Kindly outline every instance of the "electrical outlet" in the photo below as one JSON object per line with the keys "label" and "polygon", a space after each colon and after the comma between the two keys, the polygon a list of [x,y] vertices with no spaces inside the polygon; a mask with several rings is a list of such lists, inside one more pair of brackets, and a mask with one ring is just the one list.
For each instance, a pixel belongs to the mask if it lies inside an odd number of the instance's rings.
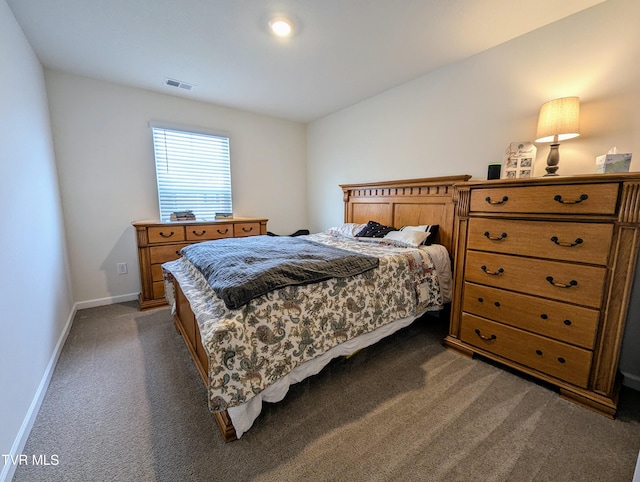
{"label": "electrical outlet", "polygon": [[117,273],[122,275],[123,274],[127,274],[127,263],[125,262],[121,262],[123,263],[117,263]]}

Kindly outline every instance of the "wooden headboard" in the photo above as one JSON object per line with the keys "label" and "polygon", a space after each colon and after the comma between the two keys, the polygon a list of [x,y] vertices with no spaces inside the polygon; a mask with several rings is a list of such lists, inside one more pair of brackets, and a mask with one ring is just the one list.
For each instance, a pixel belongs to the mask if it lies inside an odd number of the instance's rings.
{"label": "wooden headboard", "polygon": [[453,185],[469,180],[472,176],[466,175],[455,176],[439,177],[356,184],[348,184],[340,185],[343,191],[344,205],[344,223],[366,223],[371,220],[397,228],[407,225],[439,224],[439,243],[444,245],[453,256],[454,209],[453,194]]}

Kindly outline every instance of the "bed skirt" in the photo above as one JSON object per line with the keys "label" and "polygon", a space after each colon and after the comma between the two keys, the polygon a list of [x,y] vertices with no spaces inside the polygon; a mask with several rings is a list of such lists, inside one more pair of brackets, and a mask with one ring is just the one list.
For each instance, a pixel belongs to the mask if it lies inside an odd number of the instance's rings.
{"label": "bed skirt", "polygon": [[250,429],[262,410],[262,401],[273,403],[283,400],[287,393],[290,386],[318,373],[333,359],[342,356],[347,356],[376,343],[382,339],[409,325],[419,317],[407,317],[382,326],[372,331],[340,344],[319,356],[295,368],[288,374],[258,394],[242,405],[228,408],[227,411],[235,429],[237,439]]}

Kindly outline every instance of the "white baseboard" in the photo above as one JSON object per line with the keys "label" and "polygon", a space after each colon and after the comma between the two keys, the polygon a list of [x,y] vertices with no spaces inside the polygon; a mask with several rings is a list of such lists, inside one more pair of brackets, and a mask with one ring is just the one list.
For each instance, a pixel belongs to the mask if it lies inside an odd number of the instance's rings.
{"label": "white baseboard", "polygon": [[[32,428],[38,413],[47,390],[56,365],[61,352],[69,333],[76,313],[78,308],[76,303],[72,308],[64,328],[59,338],[35,395],[25,417],[9,454],[16,460],[18,455],[21,454]],[[7,482],[12,479],[16,469],[16,465],[9,462],[4,465],[0,474],[0,482]]]}
{"label": "white baseboard", "polygon": [[627,387],[631,388],[637,391],[640,391],[640,376],[636,375],[633,375],[627,372],[622,372],[623,376],[623,379],[622,384]]}
{"label": "white baseboard", "polygon": [[116,296],[84,301],[75,303],[77,310],[109,305],[119,303],[137,300],[138,298],[138,293],[129,293],[131,294],[120,295]]}
{"label": "white baseboard", "polygon": [[[35,395],[11,449],[10,455],[15,458],[22,452],[34,423],[47,390],[57,362],[72,325],[75,316],[78,310],[137,300],[138,294],[132,293],[117,296],[79,302],[75,303],[57,343]],[[640,391],[640,377],[623,371],[623,385],[636,390]],[[0,474],[0,482],[10,482],[15,472],[16,465],[9,463],[4,465]],[[640,454],[639,456],[637,472],[640,471]]]}
{"label": "white baseboard", "polygon": [[[133,301],[138,299],[138,293],[132,293],[117,296],[79,302],[75,303],[69,315],[66,323],[53,352],[35,395],[13,444],[9,455],[15,459],[23,450],[38,413],[47,390],[61,352],[69,333],[75,316],[78,310],[124,302]],[[0,482],[8,482],[12,479],[17,465],[10,463],[6,463],[0,472]]]}

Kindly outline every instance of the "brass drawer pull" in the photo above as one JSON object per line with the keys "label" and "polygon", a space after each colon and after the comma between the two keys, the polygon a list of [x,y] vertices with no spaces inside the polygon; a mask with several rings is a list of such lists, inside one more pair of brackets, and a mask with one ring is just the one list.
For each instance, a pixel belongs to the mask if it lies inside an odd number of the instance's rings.
{"label": "brass drawer pull", "polygon": [[227,228],[223,231],[219,229],[217,229],[217,233],[223,235],[228,233],[229,231],[229,229]]}
{"label": "brass drawer pull", "polygon": [[477,336],[484,340],[489,341],[495,340],[497,338],[495,334],[493,334],[489,337],[482,335],[479,329],[475,329],[475,332]]}
{"label": "brass drawer pull", "polygon": [[159,234],[161,237],[168,238],[172,237],[174,234],[174,232],[172,231],[168,234],[163,233],[165,232],[160,232]]}
{"label": "brass drawer pull", "polygon": [[566,201],[562,200],[562,196],[560,195],[555,195],[553,199],[558,202],[562,204],[575,204],[580,203],[583,201],[587,200],[589,196],[586,194],[581,194],[578,200],[572,201]]}
{"label": "brass drawer pull", "polygon": [[557,287],[566,288],[574,287],[578,285],[578,283],[576,280],[572,280],[567,284],[555,282],[552,276],[550,276],[546,277],[546,279],[549,283]]}
{"label": "brass drawer pull", "polygon": [[249,228],[244,227],[241,229],[245,232],[249,232],[253,231],[253,227],[249,227]]}
{"label": "brass drawer pull", "polygon": [[485,200],[486,202],[493,205],[499,205],[503,204],[508,201],[508,196],[503,196],[503,197],[501,201],[492,201],[490,196],[489,196],[485,198]]}
{"label": "brass drawer pull", "polygon": [[493,238],[488,231],[484,232],[484,236],[490,240],[494,240],[498,241],[502,240],[507,237],[507,233],[503,233],[499,236],[495,237],[495,235]]}
{"label": "brass drawer pull", "polygon": [[583,243],[583,239],[581,238],[576,238],[576,239],[573,243],[569,242],[562,242],[558,240],[558,237],[554,236],[549,239],[558,246],[567,247],[573,247],[579,245]]}
{"label": "brass drawer pull", "polygon": [[497,275],[501,275],[504,271],[504,269],[500,267],[500,268],[497,269],[497,271],[488,271],[487,267],[484,265],[480,266],[481,270],[487,274],[497,276]]}
{"label": "brass drawer pull", "polygon": [[194,230],[191,232],[196,236],[203,236],[206,232],[206,230],[203,230],[199,233]]}

